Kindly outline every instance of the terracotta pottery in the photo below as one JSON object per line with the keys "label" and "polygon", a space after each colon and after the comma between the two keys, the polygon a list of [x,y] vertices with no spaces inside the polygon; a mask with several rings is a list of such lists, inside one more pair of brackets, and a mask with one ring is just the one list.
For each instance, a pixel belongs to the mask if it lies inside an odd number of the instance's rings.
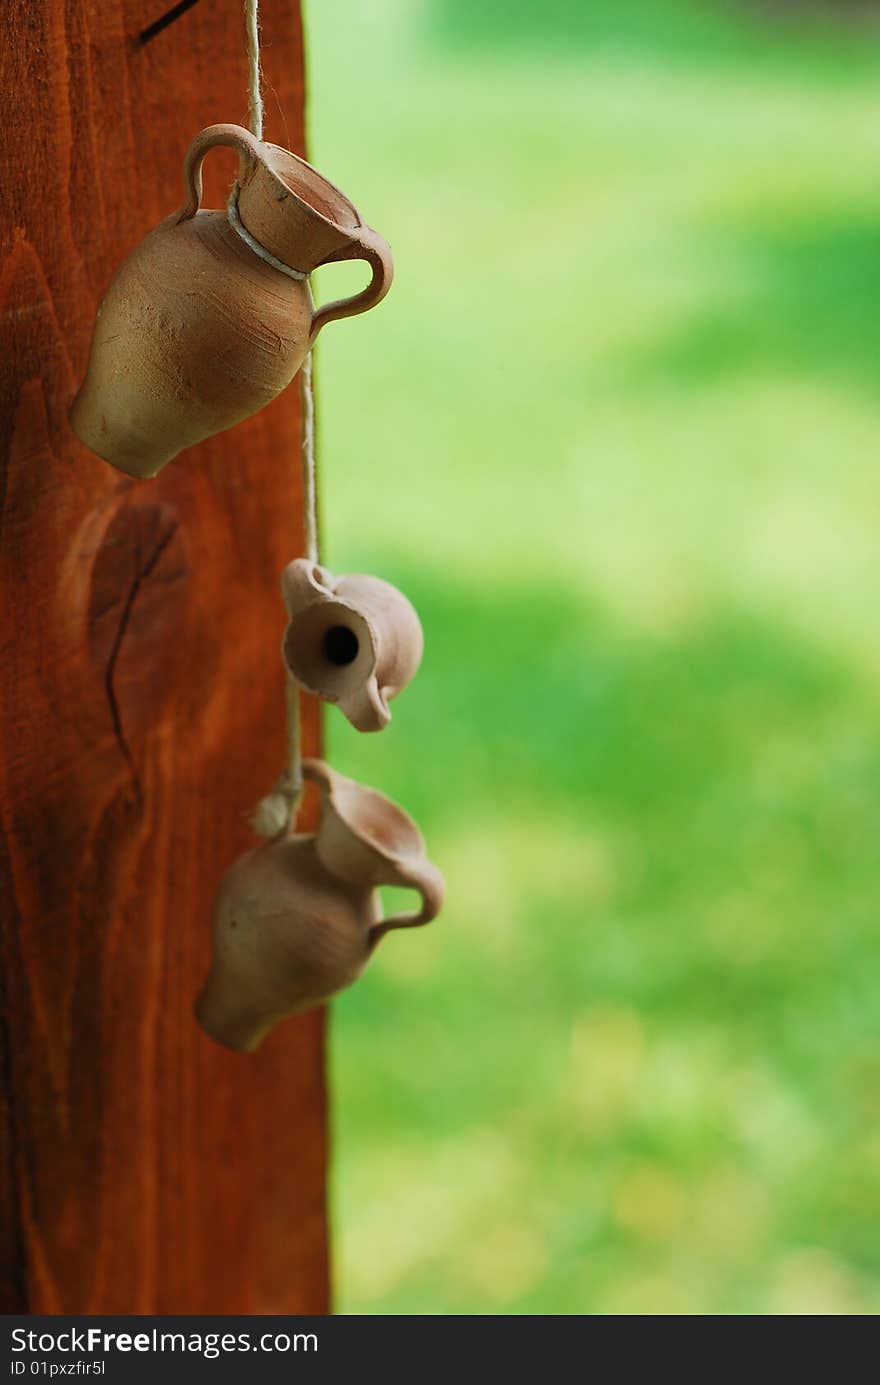
{"label": "terracotta pottery", "polygon": [[[118,269],[98,312],[86,377],[70,411],[71,424],[79,439],[105,460],[134,477],[152,477],[181,450],[230,427],[262,408],[290,383],[321,328],[330,321],[367,311],[385,296],[394,273],[387,243],[364,223],[349,200],[312,167],[286,149],[260,141],[240,126],[225,124],[204,129],[191,144],[183,167],[188,201],[145,237]],[[329,303],[314,313],[307,275],[321,264],[360,257],[373,269],[370,285],[357,295]],[[237,202],[227,210],[200,211],[202,161],[210,148],[229,145],[241,153]]]}
{"label": "terracotta pottery", "polygon": [[409,601],[393,586],[375,577],[353,573],[337,577],[305,558],[290,563],[282,575],[282,591],[291,620],[283,640],[283,657],[292,676],[308,691],[337,704],[354,726],[361,731],[380,731],[391,719],[388,702],[408,684],[419,667],[423,651],[423,636],[418,616]]}
{"label": "terracotta pottery", "polygon": [[[444,888],[439,870],[427,859],[422,836],[411,818],[387,798],[333,771],[321,760],[305,760],[302,773],[321,790],[321,822],[316,835],[287,835],[261,845],[237,861],[223,879],[214,907],[212,968],[195,1010],[200,1024],[212,1038],[233,1049],[252,1051],[279,1020],[322,1003],[357,979],[380,938],[391,929],[421,925],[435,918],[442,904]],[[376,885],[410,886],[422,893],[421,909],[382,920]]]}

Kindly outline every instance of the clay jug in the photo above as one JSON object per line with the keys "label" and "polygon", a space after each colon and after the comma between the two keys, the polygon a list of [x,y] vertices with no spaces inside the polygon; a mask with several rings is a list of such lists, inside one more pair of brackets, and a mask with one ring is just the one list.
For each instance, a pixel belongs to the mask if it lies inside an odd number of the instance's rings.
{"label": "clay jug", "polygon": [[335,577],[325,569],[303,558],[288,564],[282,576],[282,589],[290,620],[282,645],[283,658],[291,674],[305,689],[337,705],[356,728],[362,731],[378,731],[389,723],[391,716],[387,703],[409,683],[419,666],[424,648],[421,625],[413,606],[398,589],[376,577],[356,573]]}
{"label": "clay jug", "polygon": [[[350,201],[311,166],[285,149],[260,141],[240,126],[225,124],[203,130],[191,144],[183,167],[188,201],[145,237],[119,268],[98,310],[87,373],[70,412],[71,424],[79,439],[105,460],[134,477],[152,477],[181,450],[230,427],[258,411],[290,383],[324,324],[368,310],[386,295],[394,270],[386,241],[364,224]],[[361,257],[372,266],[371,282],[362,292],[314,311],[307,275],[320,264]],[[202,160],[218,144],[240,151],[239,179],[227,210],[200,210]]]}
{"label": "clay jug", "polygon": [[[253,1051],[279,1019],[316,1006],[352,983],[364,969],[378,941],[391,929],[421,925],[435,918],[442,904],[444,889],[441,873],[426,857],[424,841],[413,820],[386,797],[335,772],[321,760],[303,761],[303,776],[317,784],[321,797],[321,821],[315,835],[285,835],[263,844],[236,861],[220,884],[213,917],[213,954],[209,977],[195,1008],[199,1023],[211,1037],[232,1049]],[[420,891],[422,902],[419,910],[382,919],[376,885],[404,885]]]}

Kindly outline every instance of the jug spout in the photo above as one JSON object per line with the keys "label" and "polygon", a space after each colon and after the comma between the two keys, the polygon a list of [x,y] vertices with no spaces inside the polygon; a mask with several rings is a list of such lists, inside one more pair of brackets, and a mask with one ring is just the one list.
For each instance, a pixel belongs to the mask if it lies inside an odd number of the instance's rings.
{"label": "jug spout", "polygon": [[238,210],[243,224],[251,235],[277,258],[294,269],[308,274],[350,245],[364,228],[358,211],[344,194],[306,162],[279,146],[259,141],[259,148],[254,157],[243,158],[239,176]]}
{"label": "jug spout", "polygon": [[303,778],[316,784],[321,796],[321,821],[315,837],[316,854],[324,867],[333,875],[352,884],[401,886],[416,889],[421,895],[421,907],[413,912],[394,916],[377,925],[373,932],[373,943],[391,928],[419,925],[431,921],[440,912],[445,894],[442,874],[427,858],[424,839],[415,822],[400,808],[385,796],[342,775],[320,760],[308,759],[302,762]]}

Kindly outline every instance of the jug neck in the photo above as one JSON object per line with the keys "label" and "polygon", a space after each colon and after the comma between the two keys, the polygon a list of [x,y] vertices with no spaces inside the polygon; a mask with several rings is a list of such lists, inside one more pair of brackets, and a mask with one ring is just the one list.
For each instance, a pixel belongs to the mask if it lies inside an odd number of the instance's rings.
{"label": "jug neck", "polygon": [[410,882],[411,874],[406,865],[406,858],[395,851],[393,842],[383,847],[358,833],[331,807],[325,805],[322,810],[322,819],[314,838],[315,853],[320,863],[328,873],[349,884],[370,888],[381,885],[405,885]]}
{"label": "jug neck", "polygon": [[309,165],[281,147],[260,142],[260,157],[243,159],[235,211],[244,231],[272,257],[301,276],[306,276],[320,264],[337,255],[356,240],[362,225],[357,211],[344,195]]}
{"label": "jug neck", "polygon": [[406,884],[411,880],[413,867],[424,858],[424,844],[417,828],[408,815],[382,795],[338,774],[320,761],[303,761],[304,776],[317,783],[321,794],[321,821],[315,836],[315,852],[325,869],[346,882],[363,886]]}

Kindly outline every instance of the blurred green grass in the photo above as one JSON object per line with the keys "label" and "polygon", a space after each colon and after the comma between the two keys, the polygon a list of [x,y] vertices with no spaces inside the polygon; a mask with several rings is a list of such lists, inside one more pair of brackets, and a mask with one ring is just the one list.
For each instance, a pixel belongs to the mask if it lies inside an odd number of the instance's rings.
{"label": "blurred green grass", "polygon": [[[332,1007],[337,1311],[380,1313],[872,1313],[880,1310],[880,1059],[876,930],[880,884],[880,714],[877,653],[880,216],[875,143],[876,91],[867,24],[786,12],[780,23],[745,7],[638,0],[590,6],[314,1],[307,8],[313,157],[394,244],[398,279],[378,311],[327,330],[317,351],[324,557],[336,570],[371,570],[399,583],[419,606],[427,634],[426,662],[382,737],[360,737],[330,712],[327,739],[337,766],[392,794],[418,817],[451,888],[444,918],[421,932],[388,938],[366,977]],[[358,270],[322,271],[322,294],[354,287]]]}

